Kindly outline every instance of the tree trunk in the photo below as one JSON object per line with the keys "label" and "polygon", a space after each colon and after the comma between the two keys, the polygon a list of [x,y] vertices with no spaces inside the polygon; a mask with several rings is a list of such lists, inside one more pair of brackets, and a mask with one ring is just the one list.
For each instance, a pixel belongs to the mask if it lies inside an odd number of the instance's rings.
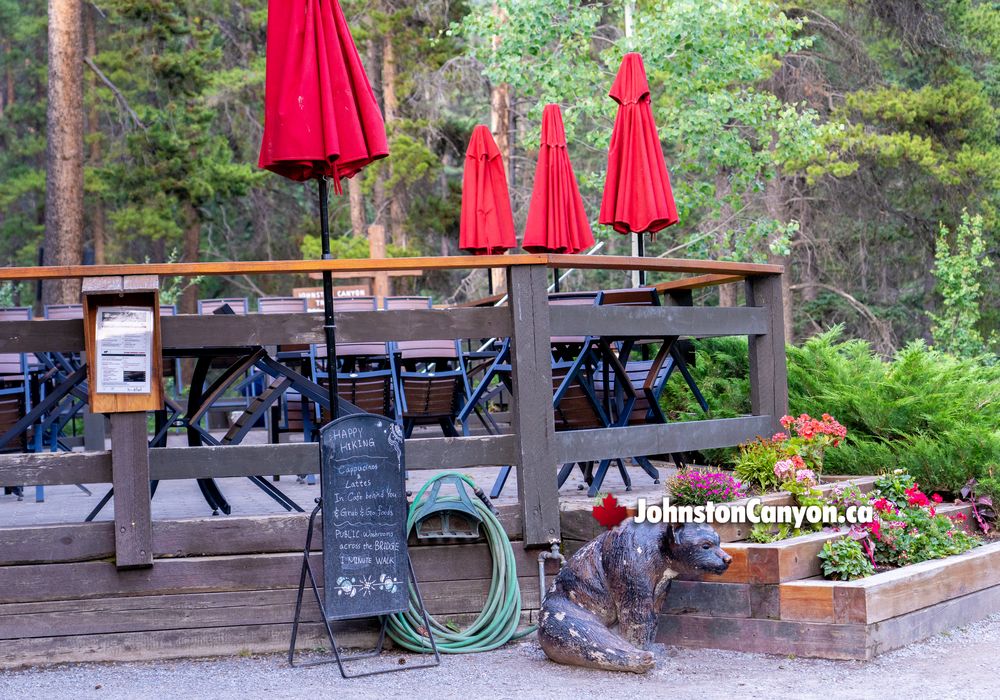
{"label": "tree trunk", "polygon": [[[722,256],[727,256],[731,254],[726,234],[732,227],[731,219],[733,215],[732,206],[728,199],[732,190],[728,171],[720,168],[715,177],[715,188],[716,198],[720,203],[720,211],[716,221],[708,224],[717,228],[715,236],[716,246]],[[733,284],[718,285],[719,299],[719,307],[733,307],[737,305],[738,284]]]}
{"label": "tree trunk", "polygon": [[364,208],[364,202],[361,182],[358,175],[348,180],[348,187],[350,214],[352,230],[352,235],[356,237],[364,237],[366,234],[366,218]]}
{"label": "tree trunk", "polygon": [[[187,227],[185,231],[182,262],[198,262],[200,253],[200,244],[201,222],[199,214],[193,205],[187,204],[186,211]],[[180,304],[180,312],[184,314],[197,314],[198,287],[196,283],[186,287],[182,294]]]}
{"label": "tree trunk", "polygon": [[[84,120],[82,93],[82,69],[81,0],[48,0],[48,84],[44,260],[47,265],[67,265],[82,263]],[[75,303],[79,301],[80,282],[74,279],[46,281],[42,300],[47,303]]]}
{"label": "tree trunk", "polygon": [[[391,136],[395,124],[398,118],[398,101],[396,93],[397,67],[392,33],[387,33],[384,38],[382,62],[382,86],[384,115],[387,131]],[[395,246],[406,247],[407,243],[405,230],[406,212],[403,189],[396,178],[392,178],[397,180],[397,184],[387,193],[389,210],[388,225],[390,239]],[[392,163],[389,167],[390,178],[394,175]]]}
{"label": "tree trunk", "polygon": [[[96,95],[97,77],[91,70],[88,74],[87,88],[91,96],[87,117],[87,132],[90,140],[89,147],[89,162],[92,167],[100,167],[103,158]],[[91,239],[95,264],[100,265],[106,263],[105,242],[105,214],[104,207],[99,195],[94,195],[93,200],[89,203],[88,210],[90,217]],[[94,16],[98,9],[91,6],[85,9],[84,14],[86,41],[86,55],[93,60],[97,55],[96,39],[96,29]]]}
{"label": "tree trunk", "polygon": [[[790,218],[786,203],[788,188],[787,178],[777,173],[766,182],[764,196],[767,214],[773,219],[786,224]],[[772,255],[769,256],[769,263],[783,265],[785,269],[782,277],[783,319],[786,343],[791,344],[795,338],[794,326],[793,303],[791,287],[791,256]]]}
{"label": "tree trunk", "polygon": [[9,55],[11,50],[9,42],[5,41],[0,42],[0,48],[5,56],[4,89],[0,94],[0,118],[4,112],[12,101],[13,95],[12,96],[13,79],[12,72],[10,68]]}

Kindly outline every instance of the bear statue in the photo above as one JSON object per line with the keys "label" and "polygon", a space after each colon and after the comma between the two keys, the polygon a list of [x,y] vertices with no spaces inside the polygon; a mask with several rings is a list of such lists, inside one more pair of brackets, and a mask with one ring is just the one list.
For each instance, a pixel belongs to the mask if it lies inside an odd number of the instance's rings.
{"label": "bear statue", "polygon": [[[600,535],[576,552],[564,565],[549,588],[541,607],[538,636],[542,648],[550,659],[559,663],[609,670],[643,673],[654,667],[654,655],[645,649],[652,641],[658,614],[663,605],[671,580],[680,574],[725,573],[732,559],[720,546],[719,536],[712,527],[702,524],[638,524],[631,519]],[[617,622],[618,633],[609,628]]]}

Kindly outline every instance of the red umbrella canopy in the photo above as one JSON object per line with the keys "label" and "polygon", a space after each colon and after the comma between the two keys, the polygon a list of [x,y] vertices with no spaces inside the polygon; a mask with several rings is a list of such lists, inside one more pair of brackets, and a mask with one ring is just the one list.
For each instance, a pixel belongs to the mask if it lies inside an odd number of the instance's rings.
{"label": "red umbrella canopy", "polygon": [[534,186],[522,246],[526,251],[542,253],[548,252],[572,254],[580,252],[593,245],[594,240],[568,154],[566,138],[560,108],[555,104],[548,104],[544,109],[542,119],[540,150],[535,173]]}
{"label": "red umbrella canopy", "polygon": [[331,177],[338,192],[340,178],[353,176],[366,165],[388,154],[384,121],[343,14],[337,0],[268,0],[268,13],[264,132],[258,166],[297,181],[323,176]]}
{"label": "red umbrella canopy", "polygon": [[618,73],[609,94],[619,105],[608,154],[608,167],[599,219],[600,224],[611,225],[618,233],[641,232],[654,233],[676,223],[678,216],[651,108],[649,87],[641,55],[637,53],[629,53],[624,56]]}
{"label": "red umbrella canopy", "polygon": [[517,246],[506,176],[500,152],[488,128],[481,124],[474,128],[467,150],[463,180],[460,226],[460,248],[478,254],[497,254]]}

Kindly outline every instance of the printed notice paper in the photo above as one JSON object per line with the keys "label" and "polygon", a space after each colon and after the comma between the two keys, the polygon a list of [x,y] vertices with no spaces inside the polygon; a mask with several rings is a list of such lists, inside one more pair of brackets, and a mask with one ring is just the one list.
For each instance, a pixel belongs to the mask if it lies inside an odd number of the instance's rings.
{"label": "printed notice paper", "polygon": [[150,393],[152,365],[153,312],[152,308],[134,307],[99,307],[97,311],[96,328],[96,393]]}

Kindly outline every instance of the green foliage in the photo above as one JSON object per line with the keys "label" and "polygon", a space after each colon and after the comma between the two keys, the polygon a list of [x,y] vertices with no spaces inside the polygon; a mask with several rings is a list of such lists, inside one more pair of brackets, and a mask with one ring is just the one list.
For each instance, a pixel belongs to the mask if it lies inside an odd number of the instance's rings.
{"label": "green foliage", "polygon": [[902,469],[915,477],[923,487],[934,490],[957,490],[971,477],[981,474],[992,464],[1000,463],[1000,369],[947,355],[918,342],[912,343],[886,362],[874,355],[864,341],[840,341],[837,330],[809,340],[799,348],[788,347],[790,401],[793,413],[826,410],[834,414],[848,429],[847,439],[841,447],[829,453],[826,468],[829,473],[865,474],[885,470]]}
{"label": "green foliage", "polygon": [[818,556],[822,562],[821,567],[824,577],[830,579],[847,581],[866,577],[874,573],[874,568],[862,546],[858,541],[850,538],[842,538],[826,542]]}
{"label": "green foliage", "polygon": [[[811,40],[800,32],[804,23],[782,13],[778,3],[729,0],[649,0],[636,4],[634,37],[609,36],[603,26],[623,23],[620,3],[580,3],[569,0],[501,0],[495,3],[477,2],[455,30],[469,41],[469,53],[482,64],[491,83],[509,83],[535,124],[546,102],[559,102],[564,108],[567,134],[585,202],[596,212],[600,198],[610,130],[617,108],[606,94],[624,52],[641,49],[651,87],[660,138],[667,152],[683,233],[671,235],[671,243],[687,243],[688,254],[709,254],[714,257],[757,258],[785,250],[798,223],[778,220],[759,211],[745,211],[743,204],[782,168],[822,157],[816,112],[785,103],[759,86],[779,67],[778,56],[806,47]],[[742,213],[724,222],[715,236],[703,236],[695,224],[700,220],[718,216],[723,205]],[[528,133],[528,144],[537,143],[537,132]],[[728,174],[724,184],[718,181],[719,172]]]}
{"label": "green foliage", "polygon": [[779,443],[767,438],[759,438],[755,441],[740,446],[738,455],[735,461],[734,472],[737,478],[749,486],[760,491],[769,491],[778,487],[779,482],[774,470],[775,463],[787,456]]}
{"label": "green foliage", "polygon": [[[835,329],[787,349],[790,413],[832,413],[848,430],[847,440],[826,455],[824,469],[827,473],[860,475],[902,469],[916,477],[922,486],[932,490],[956,491],[970,478],[984,476],[1000,464],[1000,367],[954,357],[915,341],[887,361],[874,354],[866,341],[841,339],[841,329]],[[698,364],[692,371],[711,404],[711,415],[721,417],[748,413],[748,396],[745,342],[698,341]],[[665,408],[670,416],[700,417],[686,388],[673,377],[674,391],[666,395]],[[749,472],[737,476],[754,484],[765,478],[763,462],[757,468],[761,475],[756,482]],[[718,462],[733,458],[734,452],[710,454]],[[706,384],[700,384],[706,372],[711,377]]]}
{"label": "green foliage", "polygon": [[[331,237],[330,244],[332,259],[359,259],[369,257],[369,242],[366,237],[347,236]],[[302,240],[301,251],[303,259],[322,259],[322,247],[320,235],[306,234]],[[386,250],[387,257],[406,257],[409,251],[387,243]]]}
{"label": "green foliage", "polygon": [[934,274],[942,301],[940,313],[929,312],[935,344],[941,350],[964,357],[977,357],[988,353],[987,340],[995,344],[998,339],[995,330],[990,338],[984,339],[980,328],[983,293],[982,283],[993,262],[986,254],[986,244],[983,234],[983,216],[971,216],[964,210],[961,223],[954,232],[954,245],[950,241],[950,231],[942,224],[937,241]]}
{"label": "green foliage", "polygon": [[984,477],[979,479],[976,488],[977,495],[990,498],[995,508],[1000,507],[1000,477]]}

